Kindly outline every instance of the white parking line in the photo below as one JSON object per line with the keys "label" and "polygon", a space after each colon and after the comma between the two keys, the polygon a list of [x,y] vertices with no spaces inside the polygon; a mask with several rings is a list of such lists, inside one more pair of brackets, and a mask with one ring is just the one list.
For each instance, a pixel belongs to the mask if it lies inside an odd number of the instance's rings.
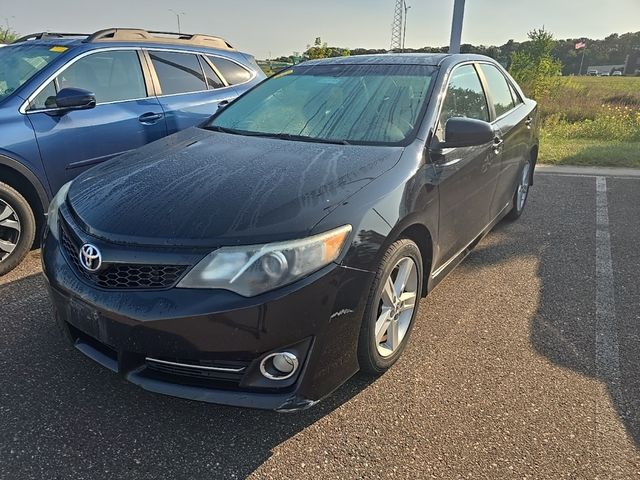
{"label": "white parking line", "polygon": [[[610,237],[607,192],[607,179],[599,175],[596,179],[596,315],[595,364],[598,378],[607,385],[614,406],[620,409],[623,405],[623,399],[620,386],[619,353],[615,304],[615,290]],[[597,431],[609,430],[606,425],[597,419],[603,420],[612,406],[596,403]]]}

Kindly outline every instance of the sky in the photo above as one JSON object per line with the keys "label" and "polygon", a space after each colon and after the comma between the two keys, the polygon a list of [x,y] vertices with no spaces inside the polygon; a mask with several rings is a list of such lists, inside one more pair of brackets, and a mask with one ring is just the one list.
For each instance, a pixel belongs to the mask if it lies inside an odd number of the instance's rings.
{"label": "sky", "polygon": [[[153,30],[177,31],[177,19],[170,9],[181,13],[182,32],[207,33],[222,36],[238,49],[248,52],[261,59],[301,52],[319,36],[330,45],[348,48],[389,48],[395,0],[109,0],[105,1],[77,0],[1,0],[0,21],[22,34],[43,31],[64,31],[89,33],[107,27],[138,27]],[[640,30],[640,0],[466,0],[466,11],[462,43],[500,45],[511,39],[524,41],[529,30],[543,26],[559,39],[584,37],[603,38],[612,33],[622,33]],[[406,0],[410,8],[407,20],[406,46],[413,48],[448,45],[454,0]]]}

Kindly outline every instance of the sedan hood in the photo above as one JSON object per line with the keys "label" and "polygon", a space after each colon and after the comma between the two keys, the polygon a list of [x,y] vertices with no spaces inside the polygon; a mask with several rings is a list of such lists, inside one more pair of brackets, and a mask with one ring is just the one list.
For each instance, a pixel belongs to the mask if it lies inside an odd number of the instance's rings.
{"label": "sedan hood", "polygon": [[68,195],[68,204],[86,232],[112,242],[151,245],[215,246],[264,242],[304,237],[317,222],[352,195],[396,164],[404,150],[399,147],[375,147],[325,144],[233,135],[192,128],[153,143],[98,166],[82,174],[73,182]]}

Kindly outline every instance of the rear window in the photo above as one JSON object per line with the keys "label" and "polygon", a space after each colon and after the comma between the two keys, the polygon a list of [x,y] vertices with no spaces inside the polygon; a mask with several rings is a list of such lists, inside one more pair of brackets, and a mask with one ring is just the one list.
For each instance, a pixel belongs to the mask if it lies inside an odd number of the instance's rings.
{"label": "rear window", "polygon": [[11,95],[14,91],[24,84],[37,73],[44,68],[62,54],[69,49],[63,46],[23,44],[16,44],[4,47],[0,49],[0,101]]}
{"label": "rear window", "polygon": [[243,83],[249,80],[252,75],[249,71],[232,61],[219,57],[209,56],[209,58],[220,72],[229,84],[232,85]]}
{"label": "rear window", "polygon": [[200,91],[207,90],[207,86],[201,66],[197,56],[193,54],[168,52],[150,51],[149,53],[160,84],[162,95],[167,95]]}

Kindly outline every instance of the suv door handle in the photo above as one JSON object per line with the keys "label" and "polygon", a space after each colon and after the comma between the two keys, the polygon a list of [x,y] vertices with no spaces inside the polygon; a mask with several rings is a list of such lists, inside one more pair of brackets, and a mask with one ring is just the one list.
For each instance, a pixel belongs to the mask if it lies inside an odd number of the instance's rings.
{"label": "suv door handle", "polygon": [[533,120],[531,117],[527,117],[527,118],[524,123],[525,123],[526,127],[531,128],[531,127]]}
{"label": "suv door handle", "polygon": [[161,113],[148,112],[143,114],[139,117],[139,122],[143,124],[151,125],[157,123],[157,120],[158,121],[163,118],[163,114]]}

